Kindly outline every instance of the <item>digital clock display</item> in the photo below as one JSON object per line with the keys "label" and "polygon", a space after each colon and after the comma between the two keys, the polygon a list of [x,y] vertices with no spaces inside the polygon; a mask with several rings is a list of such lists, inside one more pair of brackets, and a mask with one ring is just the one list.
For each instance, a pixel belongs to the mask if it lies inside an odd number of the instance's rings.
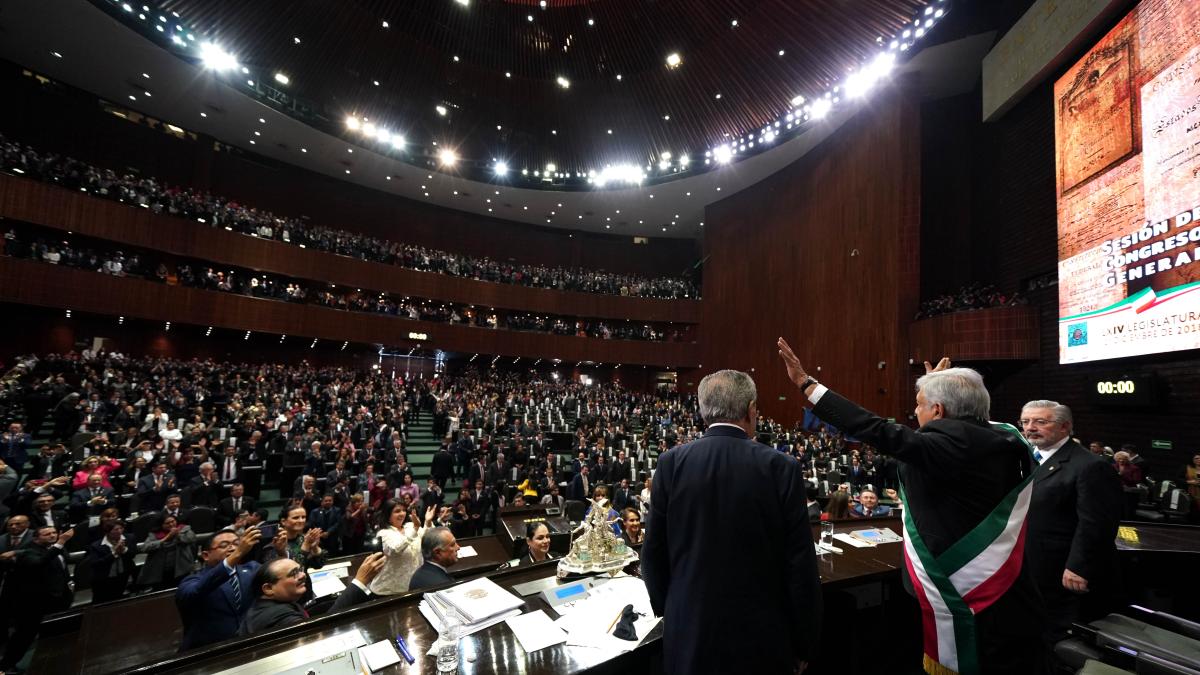
{"label": "digital clock display", "polygon": [[1149,407],[1158,404],[1160,397],[1160,388],[1157,379],[1152,375],[1141,374],[1137,375],[1119,374],[1107,376],[1097,376],[1090,379],[1086,390],[1092,403],[1105,406]]}

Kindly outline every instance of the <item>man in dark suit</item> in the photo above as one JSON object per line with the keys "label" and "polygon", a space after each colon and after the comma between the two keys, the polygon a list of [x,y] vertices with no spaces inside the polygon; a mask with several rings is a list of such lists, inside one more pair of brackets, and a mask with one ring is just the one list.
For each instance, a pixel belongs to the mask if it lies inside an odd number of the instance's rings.
{"label": "man in dark suit", "polygon": [[590,499],[591,495],[592,481],[589,476],[590,468],[586,463],[581,465],[578,473],[573,477],[568,489],[568,499],[577,500],[583,500]]}
{"label": "man in dark suit", "polygon": [[[800,467],[793,459],[753,440],[757,420],[756,389],[753,380],[745,373],[725,369],[704,377],[698,388],[701,413],[709,426],[703,438],[675,448],[660,457],[653,484],[649,528],[642,551],[641,569],[655,614],[664,615],[664,664],[668,673],[726,673],[733,662],[748,673],[791,673],[811,660],[818,643],[822,601]],[[731,569],[746,582],[730,582]],[[731,545],[729,532],[737,532],[737,544]],[[714,491],[716,483],[727,487]]]}
{"label": "man in dark suit", "polygon": [[0,435],[0,459],[13,468],[20,478],[24,473],[24,467],[28,457],[28,449],[32,441],[30,434],[24,432],[22,423],[12,422],[4,433]]}
{"label": "man in dark suit", "polygon": [[32,459],[30,470],[27,475],[29,479],[40,479],[49,480],[66,474],[69,458],[65,453],[65,447],[61,444],[45,444],[39,454]]}
{"label": "man in dark suit", "polygon": [[[343,460],[338,460],[335,465],[334,469],[330,470],[326,475],[325,490],[328,492],[344,479],[349,483],[351,479],[350,473],[347,469]],[[352,486],[349,491],[354,491]]]}
{"label": "man in dark suit", "polygon": [[[1008,509],[1018,517],[1021,499],[1009,500],[1018,488],[1026,490],[1033,469],[1030,448],[1013,428],[999,429],[989,424],[990,397],[978,372],[963,368],[949,368],[949,359],[944,359],[917,381],[915,414],[920,426],[918,430],[884,420],[826,388],[808,375],[786,342],[780,338],[777,344],[789,377],[814,406],[814,413],[823,421],[898,460],[900,477],[906,496],[905,522],[911,520],[919,539],[908,538],[906,547],[926,549],[927,555],[907,562],[917,577],[912,586],[944,607],[945,589],[934,586],[928,574],[945,570],[937,567],[938,557],[972,533],[987,518]],[[1028,646],[1040,641],[1046,615],[1030,573],[1021,563],[1020,536],[1004,539],[992,532],[985,550],[1006,561],[1008,576],[979,573],[991,582],[987,589],[990,604],[980,607],[971,606],[977,648],[949,639],[958,648],[925,656],[956,672],[960,662],[978,662],[981,673],[1042,673],[1046,655]],[[942,644],[951,623],[957,628],[964,617],[952,618],[931,608],[924,617],[927,645],[932,638]],[[1023,517],[1011,519],[1019,529]]]}
{"label": "man in dark suit", "polygon": [[[245,636],[272,629],[295,625],[309,618],[307,611],[302,608],[299,603],[308,591],[308,580],[304,568],[299,562],[286,558],[281,558],[272,561],[259,568],[253,583],[257,598],[238,629],[238,635]],[[341,593],[327,613],[334,613],[370,599],[369,585],[386,563],[386,556],[382,553],[375,553],[364,559],[351,583]]]}
{"label": "man in dark suit", "polygon": [[423,535],[421,545],[424,562],[415,572],[409,583],[409,591],[415,591],[455,583],[453,578],[446,570],[457,562],[459,546],[451,530],[446,527],[436,527],[430,529]]}
{"label": "man in dark suit", "polygon": [[221,531],[214,535],[200,553],[203,569],[184,578],[177,589],[175,600],[184,628],[180,651],[199,647],[233,637],[253,602],[253,580],[260,564],[251,559],[262,535],[258,527],[247,530],[240,538],[233,531]]}
{"label": "man in dark suit", "polygon": [[238,452],[237,448],[233,446],[225,447],[224,454],[220,459],[216,461],[216,470],[222,483],[227,484],[242,482],[243,478],[243,462],[238,456]]}
{"label": "man in dark suit", "polygon": [[67,530],[59,534],[52,526],[36,529],[30,543],[16,550],[0,553],[0,562],[7,570],[5,585],[0,597],[0,605],[6,608],[5,614],[10,614],[15,629],[0,660],[0,672],[12,672],[35,640],[45,615],[69,608],[73,599],[64,547],[74,534],[73,530]]}
{"label": "man in dark suit", "polygon": [[192,479],[189,484],[191,492],[190,506],[203,506],[215,509],[219,504],[223,490],[222,484],[213,464],[209,462],[205,462],[200,465],[200,474]]}
{"label": "man in dark suit", "polygon": [[1047,636],[1050,646],[1063,639],[1073,622],[1093,620],[1109,611],[1118,571],[1115,537],[1122,511],[1123,496],[1119,478],[1106,459],[1096,456],[1071,439],[1073,419],[1069,408],[1054,401],[1038,400],[1027,403],[1022,409],[1020,423],[1026,437],[1036,448],[1034,457],[1040,464],[1034,472],[1034,490],[1031,502],[1025,552],[1027,563],[1045,601],[1050,624]]}
{"label": "man in dark suit", "polygon": [[617,455],[617,459],[612,463],[609,475],[611,482],[618,483],[623,479],[631,479],[631,468],[630,463],[626,457],[624,451],[619,451]]}
{"label": "man in dark suit", "polygon": [[167,496],[176,492],[175,477],[167,471],[166,463],[158,462],[153,467],[150,475],[143,476],[139,482],[136,493],[140,498],[140,505],[138,510],[142,512],[161,510],[166,500]]}
{"label": "man in dark suit", "polygon": [[43,493],[36,496],[33,509],[29,514],[30,526],[36,530],[42,527],[53,527],[59,530],[68,530],[70,526],[66,512],[54,506],[56,499],[54,495],[49,493]]}
{"label": "man in dark suit", "polygon": [[637,492],[630,487],[628,478],[622,478],[613,492],[612,505],[616,511],[621,512],[628,507],[637,507],[636,498]]}
{"label": "man in dark suit", "polygon": [[27,515],[12,515],[5,524],[5,534],[0,537],[0,554],[19,549],[29,543],[33,538],[34,532],[30,527],[30,521]]}
{"label": "man in dark suit", "polygon": [[112,488],[107,488],[102,485],[103,477],[99,474],[92,474],[88,479],[87,486],[74,492],[71,499],[71,507],[80,519],[89,516],[97,515],[111,504],[115,503],[115,497]]}
{"label": "man in dark suit", "polygon": [[431,476],[438,481],[439,485],[448,485],[454,474],[454,459],[444,443],[434,455],[431,462]]}
{"label": "man in dark suit", "polygon": [[230,486],[230,494],[219,502],[216,512],[216,524],[220,527],[231,525],[236,519],[238,514],[242,511],[254,512],[256,505],[255,499],[244,496],[244,486],[240,483],[235,483]]}
{"label": "man in dark suit", "polygon": [[318,528],[322,530],[320,544],[321,548],[328,550],[331,555],[336,556],[340,554],[343,517],[343,511],[334,505],[334,496],[330,493],[326,493],[321,499],[319,507],[309,512],[306,525],[309,529]]}

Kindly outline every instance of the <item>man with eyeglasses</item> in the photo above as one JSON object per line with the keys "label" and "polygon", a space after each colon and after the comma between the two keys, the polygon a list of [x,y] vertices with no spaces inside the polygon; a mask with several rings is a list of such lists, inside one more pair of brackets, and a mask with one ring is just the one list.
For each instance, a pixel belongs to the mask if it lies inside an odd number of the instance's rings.
{"label": "man with eyeglasses", "polygon": [[1027,402],[1021,411],[1020,426],[1024,435],[1035,448],[1034,488],[1030,505],[1025,552],[1027,564],[1045,602],[1050,626],[1047,635],[1050,646],[1065,638],[1073,622],[1091,620],[1109,611],[1118,573],[1115,538],[1122,511],[1122,489],[1117,475],[1106,458],[1094,454],[1072,439],[1072,414],[1067,406],[1047,399]]}
{"label": "man with eyeglasses", "polygon": [[[282,558],[268,563],[260,568],[254,579],[254,587],[257,598],[238,631],[238,635],[245,636],[268,630],[295,625],[309,618],[308,612],[299,604],[308,589],[308,577],[302,565],[294,560]],[[362,561],[353,580],[339,596],[328,613],[337,612],[370,599],[369,584],[384,567],[386,556],[382,553],[374,553]]]}
{"label": "man with eyeglasses", "polygon": [[261,565],[251,557],[262,535],[258,527],[251,527],[240,537],[233,531],[223,530],[215,534],[200,553],[203,569],[186,577],[181,581],[176,593],[176,603],[184,628],[180,652],[233,637],[254,600],[254,578]]}

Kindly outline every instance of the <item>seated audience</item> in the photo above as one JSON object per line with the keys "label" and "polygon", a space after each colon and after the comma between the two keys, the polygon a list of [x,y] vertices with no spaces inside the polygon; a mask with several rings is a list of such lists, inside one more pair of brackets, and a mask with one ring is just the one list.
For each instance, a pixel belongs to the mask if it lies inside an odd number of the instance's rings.
{"label": "seated audience", "polygon": [[862,518],[889,516],[891,511],[890,506],[880,505],[878,495],[872,490],[862,490],[859,495],[858,504],[854,505],[850,512],[851,517]]}
{"label": "seated audience", "polygon": [[626,508],[621,513],[622,518],[621,523],[622,527],[621,536],[627,546],[634,547],[640,547],[644,541],[645,533],[642,527],[642,521],[640,511],[634,508]]}
{"label": "seated audience", "polygon": [[1136,487],[1143,481],[1143,475],[1142,468],[1132,462],[1130,454],[1124,450],[1120,450],[1114,456],[1115,466],[1121,480],[1123,487],[1130,488]]}
{"label": "seated audience", "polygon": [[840,489],[831,494],[826,510],[821,516],[821,521],[846,519],[851,517],[850,508],[850,494],[848,489]]}
{"label": "seated audience", "polygon": [[457,562],[459,546],[453,533],[445,527],[429,528],[421,538],[421,552],[424,562],[412,576],[409,590],[422,590],[454,583],[453,577],[449,574],[448,569]]}
{"label": "seated audience", "polygon": [[542,562],[553,558],[550,548],[551,540],[549,528],[544,522],[538,521],[526,523],[526,538],[527,552],[521,559],[519,564],[524,565]]}
{"label": "seated audience", "polygon": [[326,559],[326,551],[320,546],[322,530],[315,528],[307,529],[307,513],[304,507],[298,504],[292,504],[285,507],[279,522],[279,530],[274,536],[268,547],[264,548],[264,563],[281,558],[299,561],[305,568],[322,567]]}
{"label": "seated audience", "polygon": [[[254,578],[253,585],[256,598],[238,630],[238,635],[245,636],[298,624],[309,618],[309,614],[299,603],[310,591],[305,567],[294,560],[277,559],[260,567]],[[385,555],[376,552],[363,560],[354,578],[339,595],[328,612],[337,612],[370,599],[371,592],[367,587],[385,565]]]}

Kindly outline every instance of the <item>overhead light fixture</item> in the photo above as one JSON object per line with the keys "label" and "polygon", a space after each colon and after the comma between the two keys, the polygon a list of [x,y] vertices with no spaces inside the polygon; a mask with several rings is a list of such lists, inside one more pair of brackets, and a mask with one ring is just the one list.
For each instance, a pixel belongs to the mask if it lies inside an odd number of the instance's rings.
{"label": "overhead light fixture", "polygon": [[732,159],[732,149],[728,144],[724,144],[714,149],[713,153],[714,157],[718,163],[725,164],[729,163]]}
{"label": "overhead light fixture", "polygon": [[682,62],[681,56],[677,53],[670,53],[666,58],[666,65],[671,68],[677,68]]}
{"label": "overhead light fixture", "polygon": [[810,113],[813,119],[822,119],[829,113],[832,108],[832,101],[827,98],[820,98],[812,103]]}
{"label": "overhead light fixture", "polygon": [[445,166],[453,166],[458,160],[457,154],[452,149],[442,149],[439,154],[439,161]]}
{"label": "overhead light fixture", "polygon": [[277,71],[274,75],[274,79],[281,84],[286,85],[290,84],[290,78],[286,75]]}
{"label": "overhead light fixture", "polygon": [[791,104],[793,107],[797,107],[801,105],[805,102],[805,98],[801,95],[797,95],[791,99]]}
{"label": "overhead light fixture", "polygon": [[406,144],[406,140],[403,136],[398,134],[394,134],[391,138],[391,144],[394,149],[399,150],[403,150]]}
{"label": "overhead light fixture", "polygon": [[464,7],[470,6],[469,5],[470,0],[455,0],[456,3]]}
{"label": "overhead light fixture", "polygon": [[448,111],[446,107],[442,105],[436,105],[435,109],[438,115],[443,116],[443,117],[447,115]]}
{"label": "overhead light fixture", "polygon": [[570,81],[566,78],[559,75],[556,79],[557,84],[564,89],[568,89],[570,86]]}
{"label": "overhead light fixture", "polygon": [[237,60],[233,55],[211,42],[206,42],[201,44],[200,54],[203,63],[206,68],[217,71],[233,70],[239,67]]}
{"label": "overhead light fixture", "polygon": [[555,164],[551,162],[546,165],[545,170],[546,174],[550,174],[556,172],[557,168]]}
{"label": "overhead light fixture", "polygon": [[351,116],[346,119],[346,126],[351,130],[356,130],[360,129],[361,125],[358,119],[353,116]]}
{"label": "overhead light fixture", "polygon": [[509,170],[508,165],[504,162],[497,162],[494,166],[494,171],[495,175],[500,176],[505,176]]}

